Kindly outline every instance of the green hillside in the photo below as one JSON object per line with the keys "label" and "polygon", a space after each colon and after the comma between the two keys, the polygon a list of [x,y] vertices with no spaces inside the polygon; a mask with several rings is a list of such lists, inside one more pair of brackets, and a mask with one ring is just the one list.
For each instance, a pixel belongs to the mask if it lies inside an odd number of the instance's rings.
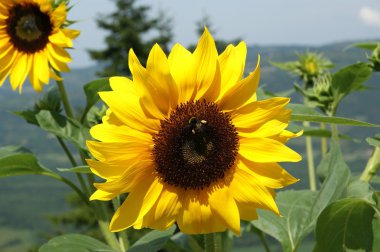
{"label": "green hillside", "polygon": [[[8,178],[0,180],[0,251],[24,251],[26,247],[43,239],[43,234],[52,231],[52,227],[46,219],[48,215],[65,211],[69,208],[65,201],[65,196],[69,190],[57,182],[45,178],[28,176],[26,177]],[[52,169],[71,166],[60,150],[56,140],[35,126],[26,124],[22,119],[12,113],[12,111],[19,111],[30,107],[40,96],[31,89],[29,84],[24,85],[22,94],[11,91],[9,83],[5,83],[0,90],[0,146],[11,145],[22,145],[33,151],[44,165]],[[270,65],[270,61],[287,61],[296,59],[295,52],[305,52],[306,50],[322,52],[335,63],[338,69],[344,65],[366,60],[365,52],[355,48],[344,50],[350,43],[338,43],[319,47],[291,46],[249,46],[246,71],[251,71],[255,67],[258,52],[261,56],[262,62],[261,86],[266,90],[273,92],[278,92],[291,89],[293,84],[297,80],[292,78],[286,73]],[[369,90],[354,94],[346,98],[338,111],[338,115],[379,124],[380,118],[378,99],[380,95],[380,76],[374,76],[368,84]],[[348,141],[342,141],[343,151],[347,162],[354,168],[354,172],[362,170],[371,152],[371,148],[362,140],[379,132],[374,129],[364,128],[340,127],[343,132],[359,140],[358,142]],[[95,78],[96,67],[77,69],[64,76],[69,96],[77,110],[85,104],[82,88],[83,84]],[[294,186],[296,188],[307,187],[305,161],[295,165],[286,164],[287,169],[297,177],[301,178],[301,182]],[[302,153],[304,141],[302,138],[292,142],[293,146]],[[295,103],[300,100],[299,94],[293,94],[292,98]]]}

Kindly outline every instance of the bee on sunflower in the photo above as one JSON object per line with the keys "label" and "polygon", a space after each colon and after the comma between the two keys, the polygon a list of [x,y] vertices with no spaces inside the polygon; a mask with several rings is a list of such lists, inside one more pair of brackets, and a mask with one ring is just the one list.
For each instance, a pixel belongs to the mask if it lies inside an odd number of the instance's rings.
{"label": "bee on sunflower", "polygon": [[193,54],[177,43],[167,57],[158,44],[152,47],[146,67],[142,67],[132,49],[129,54],[129,65],[133,79],[122,77],[110,77],[111,91],[98,93],[109,108],[101,123],[91,128],[91,135],[98,141],[88,141],[87,145],[94,158],[87,161],[93,173],[105,179],[105,183],[94,183],[97,189],[90,199],[108,201],[121,194],[128,193],[127,197],[114,215],[110,224],[110,231],[119,231],[132,226],[137,229],[146,227],[164,231],[176,222],[183,233],[196,234],[219,232],[229,229],[236,234],[240,234],[240,220],[252,220],[257,218],[257,208],[266,209],[280,215],[274,199],[275,190],[299,181],[285,171],[277,162],[298,162],[302,157],[284,144],[289,140],[300,135],[286,130],[290,117],[290,110],[284,107],[289,103],[289,98],[274,98],[258,101],[256,95],[260,74],[259,59],[255,70],[243,79],[247,48],[243,41],[236,46],[230,45],[219,56],[211,35],[206,28]]}
{"label": "bee on sunflower", "polygon": [[57,2],[49,0],[5,0],[0,2],[0,86],[4,83],[5,79],[10,75],[10,83],[13,90],[19,89],[20,92],[27,76],[29,75],[29,79],[32,86],[36,91],[41,92],[44,84],[48,84],[50,78],[61,79],[54,72],[69,71],[67,64],[72,60],[70,56],[65,49],[73,47],[72,40],[79,36],[79,31],[66,28],[69,24],[66,18],[67,10],[67,1],[61,1]]}

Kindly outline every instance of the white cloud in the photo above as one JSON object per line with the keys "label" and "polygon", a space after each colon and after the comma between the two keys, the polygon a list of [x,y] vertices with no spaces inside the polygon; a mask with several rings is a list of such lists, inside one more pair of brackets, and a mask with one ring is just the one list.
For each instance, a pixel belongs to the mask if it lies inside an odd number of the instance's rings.
{"label": "white cloud", "polygon": [[364,7],[362,7],[359,12],[359,18],[367,25],[380,27],[380,11],[366,6]]}

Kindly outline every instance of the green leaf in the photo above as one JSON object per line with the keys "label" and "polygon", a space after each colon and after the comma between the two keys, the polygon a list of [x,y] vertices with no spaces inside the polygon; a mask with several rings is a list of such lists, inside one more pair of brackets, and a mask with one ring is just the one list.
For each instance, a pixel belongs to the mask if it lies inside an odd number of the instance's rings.
{"label": "green leaf", "polygon": [[375,135],[377,136],[366,138],[366,140],[368,143],[369,144],[375,147],[380,147],[380,134]]}
{"label": "green leaf", "polygon": [[364,122],[362,121],[345,118],[339,117],[331,117],[320,115],[314,115],[302,114],[292,113],[291,116],[291,121],[306,121],[320,123],[338,124],[351,126],[372,127],[380,127],[380,125]]}
{"label": "green leaf", "polygon": [[350,177],[350,172],[341,155],[339,147],[333,143],[330,151],[320,165],[324,169],[329,171],[327,176],[319,191],[315,192],[303,190],[299,191],[286,191],[278,193],[276,200],[278,206],[283,217],[279,217],[268,211],[258,211],[259,215],[259,219],[251,223],[264,232],[272,236],[281,243],[284,251],[295,251],[300,244],[303,238],[312,231],[318,216],[329,203],[341,197],[345,191]]}
{"label": "green leaf", "polygon": [[75,121],[57,113],[45,110],[41,110],[36,116],[39,126],[46,131],[71,142],[80,148],[86,151],[86,146],[85,141],[90,138],[89,133],[89,129],[85,128]]}
{"label": "green leaf", "polygon": [[344,197],[351,198],[359,198],[364,199],[371,200],[372,196],[372,192],[370,189],[370,184],[366,181],[358,180],[354,180],[349,183],[349,184],[346,191],[346,196]]}
{"label": "green leaf", "polygon": [[127,250],[130,252],[155,252],[162,248],[175,231],[176,227],[174,224],[172,227],[165,231],[162,231],[154,230],[150,232],[142,237]]}
{"label": "green leaf", "polygon": [[335,108],[343,98],[351,92],[360,88],[363,87],[363,83],[368,80],[371,76],[372,72],[371,68],[365,63],[359,63],[352,65],[348,66],[340,70],[333,75],[332,82],[332,90],[334,98]]}
{"label": "green leaf", "polygon": [[379,42],[367,42],[363,43],[357,43],[350,45],[347,49],[351,47],[355,47],[359,48],[373,51],[379,44]]}
{"label": "green leaf", "polygon": [[95,80],[88,83],[84,85],[84,90],[86,97],[86,106],[83,113],[82,119],[85,118],[85,117],[87,113],[91,108],[93,106],[98,102],[100,98],[98,94],[98,92],[103,91],[107,91],[111,90],[109,82],[109,78],[101,78],[96,80]]}
{"label": "green leaf", "polygon": [[374,239],[373,244],[372,251],[380,251],[380,220],[378,219],[374,219],[372,222],[372,230],[374,235]]}
{"label": "green leaf", "polygon": [[0,148],[0,178],[5,177],[21,175],[25,175],[42,174],[50,171],[44,167],[40,164],[35,156],[27,149],[22,147],[12,146],[8,146]]}
{"label": "green leaf", "polygon": [[90,174],[92,173],[89,167],[90,166],[76,166],[78,167],[68,168],[57,168],[58,171],[63,172],[70,172],[86,174]]}
{"label": "green leaf", "polygon": [[91,237],[85,235],[77,234],[68,234],[66,235],[58,236],[50,240],[45,244],[39,248],[39,252],[74,252],[72,251],[79,252],[116,252],[112,248],[105,244]]}
{"label": "green leaf", "polygon": [[334,252],[347,251],[346,249],[363,249],[366,251],[372,251],[373,236],[372,227],[372,221],[375,211],[372,205],[368,201],[361,199],[343,199],[333,203],[323,210],[318,219],[316,227],[316,246],[313,251],[317,252],[334,251]]}

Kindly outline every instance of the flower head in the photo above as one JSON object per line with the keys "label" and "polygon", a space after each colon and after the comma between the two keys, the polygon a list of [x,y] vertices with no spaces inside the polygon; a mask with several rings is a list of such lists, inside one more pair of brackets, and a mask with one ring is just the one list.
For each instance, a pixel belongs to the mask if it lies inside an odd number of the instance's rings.
{"label": "flower head", "polygon": [[132,226],[136,228],[148,227],[161,230],[166,229],[176,222],[182,232],[191,234],[223,231],[229,229],[238,234],[240,230],[240,220],[257,219],[256,208],[267,209],[280,214],[274,200],[275,190],[298,181],[276,163],[285,161],[296,162],[301,159],[300,155],[285,146],[286,140],[298,136],[286,130],[290,116],[290,110],[284,107],[289,103],[289,98],[272,98],[267,100],[257,101],[255,93],[259,82],[260,72],[259,64],[246,78],[242,79],[247,51],[245,43],[241,42],[237,46],[229,45],[222,54],[218,55],[213,39],[206,28],[193,54],[177,43],[167,57],[157,44],[151,49],[146,68],[140,64],[132,49],[129,55],[129,65],[134,80],[122,77],[111,77],[110,82],[113,91],[101,92],[100,96],[109,108],[101,123],[91,129],[92,136],[99,141],[87,141],[90,151],[96,160],[87,160],[92,172],[107,180],[103,183],[96,183],[97,190],[90,199],[109,200],[123,193],[129,193],[126,199],[114,215],[110,225],[111,231],[118,231]]}
{"label": "flower head", "polygon": [[67,29],[66,10],[66,1],[60,1],[60,4],[56,6],[53,0],[5,0],[0,3],[0,87],[3,83],[9,74],[10,82],[13,90],[19,88],[21,93],[23,83],[28,75],[32,86],[35,90],[41,92],[43,88],[43,84],[48,84],[50,77],[59,78],[51,70],[51,68],[57,71],[68,71],[67,63],[71,61],[70,55],[64,49],[72,47],[72,40],[79,35],[79,31]]}

